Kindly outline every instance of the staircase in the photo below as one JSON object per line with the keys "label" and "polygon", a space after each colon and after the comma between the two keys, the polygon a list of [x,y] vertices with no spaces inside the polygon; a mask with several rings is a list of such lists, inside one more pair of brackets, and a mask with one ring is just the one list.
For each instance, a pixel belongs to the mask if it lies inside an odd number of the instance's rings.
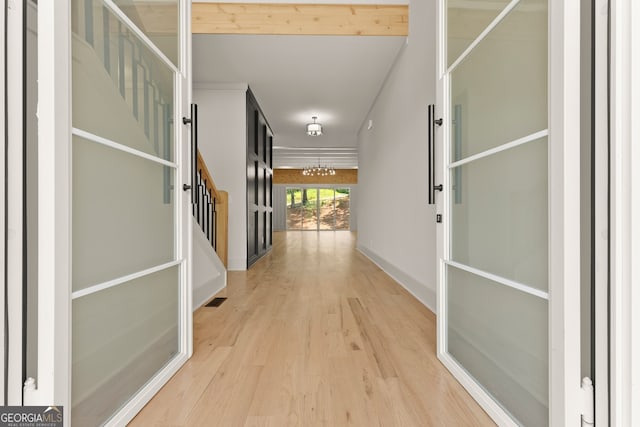
{"label": "staircase", "polygon": [[[228,193],[217,189],[209,171],[200,153],[198,151],[196,164],[197,178],[197,184],[195,190],[195,204],[193,205],[194,221],[193,250],[194,261],[193,274],[193,304],[194,310],[200,307],[226,286],[227,279],[226,270],[228,255],[228,246],[227,242],[228,230]],[[215,253],[210,251],[212,246]]]}

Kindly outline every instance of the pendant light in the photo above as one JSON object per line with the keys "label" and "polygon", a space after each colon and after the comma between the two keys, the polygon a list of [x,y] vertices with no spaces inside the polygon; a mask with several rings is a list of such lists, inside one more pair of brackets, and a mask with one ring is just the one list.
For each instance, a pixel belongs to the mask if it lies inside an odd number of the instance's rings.
{"label": "pendant light", "polygon": [[308,123],[306,126],[307,135],[312,136],[318,136],[322,135],[322,126],[321,124],[316,122],[317,118],[318,117],[314,116],[311,118],[313,119],[313,123]]}

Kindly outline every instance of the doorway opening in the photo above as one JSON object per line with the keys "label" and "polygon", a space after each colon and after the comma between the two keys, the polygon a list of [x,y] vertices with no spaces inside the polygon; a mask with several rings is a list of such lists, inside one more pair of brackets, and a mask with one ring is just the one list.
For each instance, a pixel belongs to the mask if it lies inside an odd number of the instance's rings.
{"label": "doorway opening", "polygon": [[286,192],[286,230],[301,230],[324,231],[350,230],[350,196],[351,192],[349,188],[309,188],[287,187]]}

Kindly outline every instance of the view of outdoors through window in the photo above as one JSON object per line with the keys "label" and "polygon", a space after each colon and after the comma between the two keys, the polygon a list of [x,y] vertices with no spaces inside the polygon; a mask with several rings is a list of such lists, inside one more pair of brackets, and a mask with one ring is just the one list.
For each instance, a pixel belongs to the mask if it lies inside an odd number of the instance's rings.
{"label": "view of outdoors through window", "polygon": [[350,230],[350,190],[346,188],[287,188],[286,206],[287,210],[287,230]]}

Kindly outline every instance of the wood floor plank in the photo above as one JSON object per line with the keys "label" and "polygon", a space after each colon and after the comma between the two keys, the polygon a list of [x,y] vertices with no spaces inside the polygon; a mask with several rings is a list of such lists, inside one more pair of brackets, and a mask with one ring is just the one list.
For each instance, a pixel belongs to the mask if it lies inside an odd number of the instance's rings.
{"label": "wood floor plank", "polygon": [[176,425],[184,425],[188,416],[222,364],[230,354],[231,347],[218,347],[207,353],[204,349],[195,354],[190,360],[154,398],[144,409],[145,416],[135,418],[130,426],[161,425],[165,426]]}
{"label": "wood floor plank", "polygon": [[494,424],[436,358],[436,317],[404,289],[355,249],[355,234],[347,232],[275,232],[273,250],[246,272],[228,272],[228,288],[223,291],[228,300],[217,308],[201,308],[194,314],[194,355],[188,362],[132,422],[132,426],[305,426],[490,426]]}
{"label": "wood floor plank", "polygon": [[348,298],[349,305],[359,328],[360,335],[364,344],[365,350],[375,361],[382,378],[397,377],[393,364],[388,355],[388,351],[384,342],[381,338],[379,331],[369,318],[369,314],[366,312],[359,299],[355,298]]}

